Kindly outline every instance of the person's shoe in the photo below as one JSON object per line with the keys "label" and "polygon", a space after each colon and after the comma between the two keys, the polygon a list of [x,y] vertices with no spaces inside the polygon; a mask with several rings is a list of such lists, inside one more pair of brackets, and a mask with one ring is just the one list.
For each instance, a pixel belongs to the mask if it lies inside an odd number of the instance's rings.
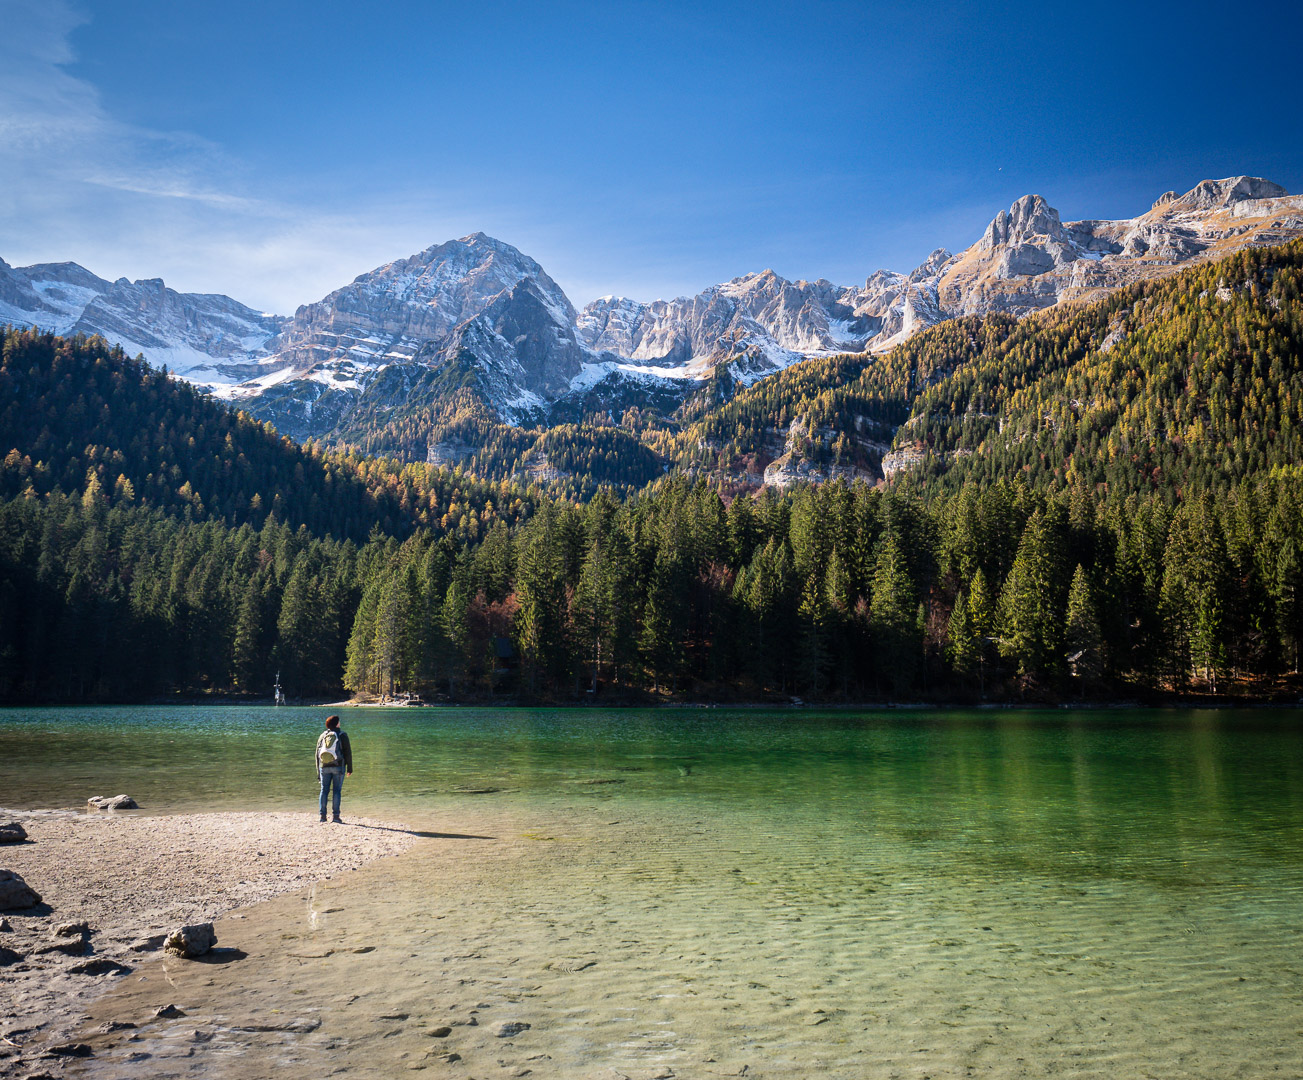
{"label": "person's shoe", "polygon": [[327,819],[325,815],[321,815],[320,818],[320,822],[324,823],[328,820]]}
{"label": "person's shoe", "polygon": [[332,823],[336,823],[343,824],[342,818],[336,816],[331,819]]}

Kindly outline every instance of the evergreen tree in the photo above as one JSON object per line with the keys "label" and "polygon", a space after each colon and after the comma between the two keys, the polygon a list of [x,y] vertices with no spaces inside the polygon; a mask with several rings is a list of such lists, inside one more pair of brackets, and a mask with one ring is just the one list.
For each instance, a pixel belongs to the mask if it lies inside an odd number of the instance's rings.
{"label": "evergreen tree", "polygon": [[266,688],[259,681],[265,679],[262,636],[262,593],[256,577],[251,576],[242,594],[234,631],[232,664],[235,684],[246,693]]}
{"label": "evergreen tree", "polygon": [[953,668],[962,675],[970,675],[978,669],[980,656],[981,640],[974,627],[974,623],[966,594],[962,591],[957,594],[948,624],[947,633],[948,642],[947,649],[948,658]]}
{"label": "evergreen tree", "polygon": [[1223,623],[1227,586],[1227,559],[1223,532],[1208,497],[1201,497],[1193,502],[1183,504],[1174,516],[1165,553],[1162,592],[1162,604],[1174,676],[1182,681],[1188,672],[1200,673],[1208,686],[1215,694],[1218,674],[1226,658]]}
{"label": "evergreen tree", "polygon": [[568,652],[564,629],[567,604],[565,592],[564,565],[565,552],[562,547],[558,512],[546,504],[544,509],[521,538],[518,549],[515,590],[518,603],[517,630],[519,648],[531,693],[540,692],[545,682],[564,670]]}
{"label": "evergreen tree", "polygon": [[590,669],[590,691],[596,693],[602,665],[611,663],[619,617],[619,600],[620,592],[616,559],[609,550],[610,543],[599,535],[591,544],[582,568],[573,606],[576,639],[582,643]]}
{"label": "evergreen tree", "polygon": [[922,628],[918,615],[918,595],[909,574],[908,560],[898,532],[890,529],[881,542],[873,576],[870,606],[870,624],[878,670],[894,693],[904,690],[912,685],[921,657]]}
{"label": "evergreen tree", "polygon": [[1296,676],[1299,672],[1300,645],[1303,640],[1303,560],[1299,559],[1298,546],[1293,537],[1288,537],[1280,546],[1276,557],[1272,582],[1275,605],[1276,628],[1286,659]]}
{"label": "evergreen tree", "polygon": [[999,598],[997,620],[999,654],[1013,662],[1021,675],[1038,676],[1054,671],[1062,651],[1066,585],[1061,541],[1047,512],[1036,510],[1028,522],[1018,546],[1014,561]]}
{"label": "evergreen tree", "polygon": [[1084,686],[1097,682],[1103,674],[1103,640],[1089,581],[1083,567],[1078,563],[1068,593],[1064,649],[1069,668],[1073,675]]}

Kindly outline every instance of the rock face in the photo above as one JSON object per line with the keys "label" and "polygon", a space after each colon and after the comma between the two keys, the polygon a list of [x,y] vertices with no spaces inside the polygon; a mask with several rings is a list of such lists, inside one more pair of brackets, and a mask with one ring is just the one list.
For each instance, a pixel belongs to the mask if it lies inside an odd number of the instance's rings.
{"label": "rock face", "polygon": [[212,922],[182,926],[169,934],[164,947],[167,952],[187,958],[196,958],[209,952],[218,941]]}
{"label": "rock face", "polygon": [[37,327],[61,334],[98,334],[133,356],[143,352],[155,366],[167,365],[172,371],[208,388],[235,384],[256,371],[246,366],[266,354],[266,344],[288,322],[282,317],[260,313],[224,295],[179,293],[166,287],[160,279],[106,281],[75,263],[51,263],[15,268],[0,260],[0,323]]}
{"label": "rock face", "polygon": [[[857,479],[876,480],[876,474],[849,464],[840,464],[827,460],[827,454],[815,454],[815,461],[802,451],[803,445],[827,448],[835,432],[828,430],[809,431],[801,418],[795,418],[790,423],[782,451],[764,470],[763,479],[765,486],[784,489],[798,483],[831,481],[839,478],[849,481]],[[865,440],[862,444],[881,456],[890,448],[886,445]]]}
{"label": "rock face", "polygon": [[11,910],[31,908],[41,903],[41,896],[34,890],[16,873],[6,870],[0,870],[0,910]]}
{"label": "rock face", "polygon": [[87,804],[88,811],[99,810],[110,810],[139,809],[138,804],[129,796],[123,794],[112,797],[98,796],[89,798]]}
{"label": "rock face", "polygon": [[[300,307],[282,334],[267,344],[272,355],[259,364],[260,372],[230,394],[254,406],[273,386],[280,397],[289,385],[312,402],[300,419],[308,427],[315,412],[343,409],[378,371],[393,365],[431,368],[461,356],[473,357],[489,400],[508,417],[527,414],[541,401],[564,393],[585,362],[594,359],[577,338],[575,311],[568,298],[537,262],[507,244],[477,232],[375,269],[313,304]],[[289,411],[277,418],[292,434],[301,417]]]}
{"label": "rock face", "polygon": [[1245,247],[1280,243],[1303,234],[1303,197],[1289,196],[1281,186],[1259,178],[1241,176],[1202,182],[1184,195],[1166,192],[1140,217],[1122,220],[1061,222],[1057,211],[1038,195],[1026,196],[995,216],[980,240],[948,264],[929,282],[938,298],[938,318],[1000,311],[1020,316],[1069,300],[1088,298],[1141,279],[1165,275],[1194,260],[1219,257]]}
{"label": "rock face", "polygon": [[604,297],[586,306],[579,316],[579,333],[591,348],[667,368],[676,368],[701,376],[722,363],[732,363],[734,374],[746,383],[812,354],[858,351],[880,330],[880,322],[872,312],[856,312],[857,290],[836,286],[826,280],[790,282],[769,269],[709,288],[695,297],[643,304],[620,297]]}
{"label": "rock face", "polygon": [[0,823],[0,844],[6,844],[21,843],[27,839],[27,833],[19,822]]}

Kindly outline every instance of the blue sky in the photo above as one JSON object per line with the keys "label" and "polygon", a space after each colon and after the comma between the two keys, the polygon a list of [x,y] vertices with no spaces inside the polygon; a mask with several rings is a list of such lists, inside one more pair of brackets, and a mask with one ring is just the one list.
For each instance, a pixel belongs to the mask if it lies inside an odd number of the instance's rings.
{"label": "blue sky", "polygon": [[223,292],[265,309],[288,313],[376,265],[480,229],[535,256],[578,305],[608,292],[644,299],[689,293],[753,269],[854,284],[879,267],[909,270],[937,246],[966,247],[996,212],[1027,192],[1041,192],[1067,218],[1134,216],[1166,189],[1186,190],[1203,178],[1250,172],[1303,191],[1303,141],[1295,73],[1303,25],[1298,3],[1221,4],[769,3],[391,3],[0,0],[6,52],[0,82],[0,253],[11,264],[73,259],[105,277],[160,276],[180,290]]}

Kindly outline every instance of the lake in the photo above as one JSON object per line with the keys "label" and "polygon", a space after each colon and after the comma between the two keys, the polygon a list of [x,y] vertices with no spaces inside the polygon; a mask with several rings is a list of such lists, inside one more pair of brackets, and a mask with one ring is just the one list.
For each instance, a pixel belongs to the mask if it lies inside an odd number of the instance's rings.
{"label": "lake", "polygon": [[[481,876],[452,878],[414,854],[338,890],[356,923],[397,926],[436,909],[477,946],[454,957],[443,941],[435,987],[476,985],[469,997],[531,1010],[555,1075],[588,1075],[597,1065],[697,1075],[800,1076],[1232,1076],[1297,1075],[1303,1050],[1303,732],[1296,711],[897,711],[344,709],[358,769],[344,790],[345,815],[393,816],[446,831],[482,829],[518,841],[510,856],[486,857]],[[312,751],[325,709],[160,706],[0,710],[1,807],[81,806],[88,795],[130,793],[149,812],[316,807]],[[356,971],[357,994],[431,976],[431,956],[413,951]],[[447,1013],[469,1003],[449,996],[438,1005]]]}

